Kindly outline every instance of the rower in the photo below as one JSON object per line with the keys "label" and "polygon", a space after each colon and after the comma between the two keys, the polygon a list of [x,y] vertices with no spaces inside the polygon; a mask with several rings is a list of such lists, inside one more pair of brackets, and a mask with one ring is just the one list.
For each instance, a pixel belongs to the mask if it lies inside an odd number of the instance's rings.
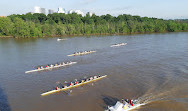
{"label": "rower", "polygon": [[64,65],[65,65],[64,61],[63,64]]}
{"label": "rower", "polygon": [[57,90],[61,89],[57,86],[56,89]]}
{"label": "rower", "polygon": [[50,66],[46,65],[46,69],[47,68]]}
{"label": "rower", "polygon": [[53,67],[52,63],[50,66]]}
{"label": "rower", "polygon": [[41,69],[43,69],[43,66],[41,66]]}
{"label": "rower", "polygon": [[38,71],[40,68],[41,67],[38,67]]}
{"label": "rower", "polygon": [[64,88],[67,88],[66,84],[65,86],[64,84]]}
{"label": "rower", "polygon": [[90,80],[93,80],[93,77],[90,77]]}
{"label": "rower", "polygon": [[75,84],[71,82],[70,85],[71,86],[73,86]]}
{"label": "rower", "polygon": [[97,79],[97,76],[94,76],[94,79]]}
{"label": "rower", "polygon": [[122,101],[123,107],[121,108],[126,109],[127,109],[129,105],[128,104],[123,98]]}
{"label": "rower", "polygon": [[77,82],[76,80],[75,85],[79,83]]}
{"label": "rower", "polygon": [[81,83],[84,83],[84,80],[82,80]]}
{"label": "rower", "polygon": [[55,66],[59,66],[58,65],[56,62]]}

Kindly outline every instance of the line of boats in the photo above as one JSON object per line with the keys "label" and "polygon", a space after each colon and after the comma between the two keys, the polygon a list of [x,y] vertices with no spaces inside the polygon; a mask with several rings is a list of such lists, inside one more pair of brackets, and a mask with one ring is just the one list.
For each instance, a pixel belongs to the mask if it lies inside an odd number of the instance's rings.
{"label": "line of boats", "polygon": [[48,91],[46,92],[41,94],[41,96],[45,96],[51,94],[61,91],[65,91],[72,88],[77,87],[82,85],[87,84],[94,81],[99,80],[103,78],[107,77],[107,75],[102,76],[98,75],[100,76],[89,77],[91,78],[81,80],[79,81],[75,81],[74,83],[72,82],[71,81],[70,85],[65,85],[60,88],[61,87],[55,87],[57,88],[50,91]]}
{"label": "line of boats", "polygon": [[96,52],[97,51],[84,51],[82,52],[76,52],[72,54],[66,56],[77,56],[84,55]]}
{"label": "line of boats", "polygon": [[127,45],[127,43],[121,43],[119,44],[114,44],[109,47],[117,47]]}
{"label": "line of boats", "polygon": [[47,65],[43,66],[45,65],[40,66],[39,65],[36,69],[24,72],[27,73],[36,72],[46,70],[57,68],[68,66],[78,63],[76,62],[70,62],[72,61],[68,62],[64,63],[65,62],[55,64]]}
{"label": "line of boats", "polygon": [[[87,79],[78,80],[78,81],[76,80],[75,82],[71,82],[59,87],[57,86],[55,89],[42,93],[41,96],[45,96],[62,91],[70,90],[71,89],[82,85],[87,84],[91,82],[93,82],[101,79],[107,77],[107,75],[102,76],[98,75],[100,76],[94,76]],[[117,102],[114,106],[108,106],[107,110],[104,111],[127,111],[135,109],[143,105],[145,105],[144,103],[140,104],[137,100],[133,100],[127,101],[129,100],[123,100],[122,98],[122,102],[118,101]],[[72,65],[78,63],[76,62],[70,62],[72,61],[68,62],[64,63],[65,62],[54,64],[48,65],[44,65],[36,67],[36,69],[24,72],[27,73],[36,72],[45,70],[49,70],[51,69],[63,67]],[[76,52],[72,54],[66,56],[77,56],[90,54],[95,52],[97,51],[84,51],[82,52]],[[127,45],[127,43],[120,43],[118,44],[114,44],[109,47],[117,47]],[[58,38],[57,41],[65,40],[67,39],[62,39]]]}

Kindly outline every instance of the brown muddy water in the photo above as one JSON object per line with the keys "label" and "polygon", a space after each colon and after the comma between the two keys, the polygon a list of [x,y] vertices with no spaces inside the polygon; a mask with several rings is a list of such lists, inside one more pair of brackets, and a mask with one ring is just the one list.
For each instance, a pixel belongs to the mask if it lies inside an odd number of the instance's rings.
{"label": "brown muddy water", "polygon": [[[136,99],[147,104],[136,110],[143,111],[184,111],[188,110],[188,32],[183,32],[181,33],[151,34],[142,35],[120,36],[106,36],[102,37],[98,36],[88,37],[77,37],[65,38],[68,40],[57,42],[57,38],[19,39],[7,38],[9,39],[1,38],[0,41],[0,111],[103,111],[109,105],[113,105],[122,98]],[[96,82],[72,89],[72,93],[62,92],[57,93],[42,97],[40,94],[46,91],[54,88],[57,84],[72,81],[86,77],[97,75],[108,75],[107,77]],[[76,61],[78,63],[69,67],[56,69],[51,71],[45,71],[25,74],[25,71],[31,70],[34,66],[59,62],[63,61]],[[86,50],[95,50],[98,52],[91,54],[82,56],[70,57],[66,55],[79,51],[83,51]],[[111,43],[112,44],[126,42],[126,46],[110,48]]]}

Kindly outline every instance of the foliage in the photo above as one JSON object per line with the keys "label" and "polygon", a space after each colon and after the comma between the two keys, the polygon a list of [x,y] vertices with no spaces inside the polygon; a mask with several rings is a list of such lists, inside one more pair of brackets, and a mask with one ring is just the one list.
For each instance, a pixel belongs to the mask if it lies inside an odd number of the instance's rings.
{"label": "foliage", "polygon": [[7,17],[4,18],[0,18],[0,36],[4,36],[25,37],[41,37],[52,36],[73,35],[96,34],[125,34],[144,33],[165,32],[188,31],[188,22],[184,20],[165,20],[161,19],[144,17],[127,15],[126,14],[120,15],[117,17],[112,16],[109,14],[100,16],[94,15],[91,16],[87,15],[83,17],[82,16],[75,13],[71,14],[62,14],[56,13],[47,15],[35,13],[36,14],[26,13],[28,14],[18,15],[11,15]]}

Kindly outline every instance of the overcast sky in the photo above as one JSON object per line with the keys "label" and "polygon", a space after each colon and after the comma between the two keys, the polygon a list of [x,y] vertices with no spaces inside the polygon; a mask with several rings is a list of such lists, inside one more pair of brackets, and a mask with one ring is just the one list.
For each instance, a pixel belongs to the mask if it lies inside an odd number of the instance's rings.
{"label": "overcast sky", "polygon": [[171,19],[184,18],[188,19],[188,0],[1,0],[0,5],[0,16],[6,16],[12,14],[24,14],[28,12],[32,12],[34,10],[34,6],[37,6],[42,7],[47,9],[52,9],[57,12],[57,8],[60,7],[65,8],[66,12],[67,11],[71,9],[75,9],[83,11],[85,13],[89,11],[93,12],[97,15],[110,14],[114,16],[116,16],[122,14],[127,14],[152,17],[167,19]]}

